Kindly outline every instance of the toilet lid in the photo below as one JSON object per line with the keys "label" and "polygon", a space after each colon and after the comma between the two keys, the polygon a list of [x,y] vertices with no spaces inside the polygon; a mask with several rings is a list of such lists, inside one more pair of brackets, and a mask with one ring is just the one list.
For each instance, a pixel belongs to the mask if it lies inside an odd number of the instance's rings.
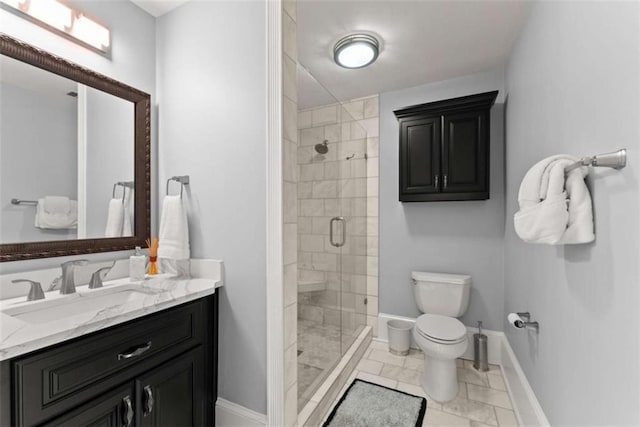
{"label": "toilet lid", "polygon": [[450,342],[454,342],[459,341],[466,336],[467,330],[463,323],[455,318],[446,316],[431,314],[424,314],[417,319],[416,325],[418,332],[426,338],[431,338],[439,341]]}

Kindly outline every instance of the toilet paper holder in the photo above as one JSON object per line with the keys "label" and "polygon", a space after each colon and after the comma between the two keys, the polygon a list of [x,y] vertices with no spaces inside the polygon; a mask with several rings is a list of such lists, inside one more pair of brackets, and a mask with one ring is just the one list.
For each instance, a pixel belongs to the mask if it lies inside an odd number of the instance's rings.
{"label": "toilet paper holder", "polygon": [[514,328],[519,329],[527,329],[535,331],[536,333],[539,332],[539,322],[535,321],[531,321],[531,316],[529,312],[518,312],[516,313],[510,313],[508,316],[508,321]]}

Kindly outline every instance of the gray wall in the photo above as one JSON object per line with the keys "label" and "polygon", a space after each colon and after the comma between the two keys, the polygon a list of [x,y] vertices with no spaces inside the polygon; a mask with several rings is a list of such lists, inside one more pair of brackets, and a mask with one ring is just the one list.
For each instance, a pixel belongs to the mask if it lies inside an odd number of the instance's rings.
{"label": "gray wall", "polygon": [[482,320],[486,328],[502,331],[503,295],[503,256],[502,247],[504,223],[504,164],[503,93],[499,94],[491,113],[491,175],[490,200],[482,201],[399,203],[398,198],[398,123],[392,111],[407,106],[494,90],[503,90],[503,70],[493,71],[406,89],[380,94],[380,279],[379,283],[380,301],[380,312],[411,317],[419,316],[410,280],[411,270],[470,274],[473,278],[470,306],[462,321],[468,325],[475,325],[477,320]]}
{"label": "gray wall", "polygon": [[220,295],[219,396],[261,413],[266,413],[266,193],[266,114],[265,45],[263,41],[265,29],[265,8],[263,2],[190,2],[158,19],[158,66],[160,177],[158,189],[162,198],[166,178],[172,175],[190,174],[191,180],[185,199],[188,206],[192,257],[206,257],[222,259],[225,263],[226,279]]}
{"label": "gray wall", "polygon": [[[3,32],[70,60],[151,94],[153,106],[155,102],[155,19],[128,0],[100,1],[84,0],[69,2],[74,6],[92,16],[108,27],[112,33],[112,52],[110,58],[102,56],[26,21],[10,12],[0,9],[0,26]],[[7,273],[54,267],[68,259],[73,259],[78,257],[60,257],[37,260],[0,263],[0,272]],[[128,257],[131,251],[124,251],[82,256],[93,261]],[[152,127],[152,186],[156,184],[156,130]],[[155,206],[155,197],[152,196],[152,223],[154,227],[157,210]],[[152,126],[156,121],[155,110],[152,110]]]}
{"label": "gray wall", "polygon": [[[513,51],[507,70],[507,182],[505,260],[505,311],[528,310],[541,325],[539,337],[504,326],[508,339],[535,393],[552,425],[640,425],[639,315],[639,209],[638,174],[640,139],[638,123],[639,105],[639,7],[637,2],[536,2],[529,19]],[[517,209],[517,194],[520,182],[529,167],[546,156],[563,153],[581,156],[611,151],[626,146],[630,153],[629,166],[620,172],[605,170],[593,171],[588,179],[595,213],[596,242],[592,244],[555,247],[523,243],[514,233],[512,215]]]}
{"label": "gray wall", "polygon": [[0,243],[8,243],[76,239],[77,229],[64,229],[56,230],[35,228],[34,223],[36,207],[29,205],[12,205],[9,200],[16,198],[34,200],[48,196],[65,196],[77,201],[77,106],[76,99],[68,96],[63,92],[58,94],[37,92],[3,82],[0,86],[0,229]]}

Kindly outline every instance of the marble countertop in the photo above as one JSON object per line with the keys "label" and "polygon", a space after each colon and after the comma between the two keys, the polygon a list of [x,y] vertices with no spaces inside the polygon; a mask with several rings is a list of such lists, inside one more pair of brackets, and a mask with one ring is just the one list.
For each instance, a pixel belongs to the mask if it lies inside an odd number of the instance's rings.
{"label": "marble countertop", "polygon": [[[213,294],[223,285],[223,262],[214,260],[191,260],[191,278],[179,278],[168,275],[149,276],[142,282],[131,282],[127,277],[105,282],[103,288],[92,290],[85,286],[77,288],[77,293],[68,295],[60,295],[58,291],[47,292],[45,300],[47,307],[40,312],[33,309],[44,301],[25,302],[25,296],[0,301],[0,361],[18,356],[93,332]],[[119,293],[134,293],[136,297],[116,302],[115,298],[110,300],[112,304],[96,305],[104,295]],[[65,308],[65,316],[48,318],[45,311],[52,311],[61,306]],[[31,310],[37,320],[28,320],[15,313],[23,313]]]}

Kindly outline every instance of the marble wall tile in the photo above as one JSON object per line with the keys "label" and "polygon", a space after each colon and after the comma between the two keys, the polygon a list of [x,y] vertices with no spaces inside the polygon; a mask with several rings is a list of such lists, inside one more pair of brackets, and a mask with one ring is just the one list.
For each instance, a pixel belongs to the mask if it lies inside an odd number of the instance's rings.
{"label": "marble wall tile", "polygon": [[363,100],[364,106],[364,110],[363,112],[364,118],[377,118],[379,115],[379,102],[378,95],[374,97],[368,98]]}
{"label": "marble wall tile", "polygon": [[[285,55],[283,57],[283,92],[284,96],[294,102],[297,102],[297,91],[296,62],[292,60],[289,56]],[[297,115],[297,108],[293,113]],[[294,118],[294,122],[297,122],[297,117]],[[297,129],[297,126],[294,127]]]}
{"label": "marble wall tile", "polygon": [[300,129],[300,138],[299,142],[301,146],[313,146],[324,141],[324,127],[314,127],[310,128]]}
{"label": "marble wall tile", "polygon": [[[341,124],[334,124],[332,125],[328,125],[324,126],[324,136],[326,140],[330,143],[337,143],[341,141]],[[332,146],[334,152],[337,146]]]}
{"label": "marble wall tile", "polygon": [[297,340],[297,304],[295,303],[285,307],[284,312],[284,322],[285,326],[284,341],[284,350],[294,344]]}
{"label": "marble wall tile", "polygon": [[284,357],[284,372],[285,377],[284,379],[285,389],[289,389],[296,381],[297,377],[297,344],[295,343],[289,347],[285,350]]}
{"label": "marble wall tile", "polygon": [[379,138],[370,136],[367,139],[367,152],[370,158],[373,157],[379,157]]}
{"label": "marble wall tile", "polygon": [[285,265],[297,262],[297,224],[283,224],[283,261]]}
{"label": "marble wall tile", "polygon": [[367,216],[370,217],[378,217],[379,215],[379,198],[377,197],[368,196],[367,199]]}
{"label": "marble wall tile", "polygon": [[324,164],[320,163],[310,164],[304,164],[300,166],[300,181],[305,181],[322,180],[324,177]]}
{"label": "marble wall tile", "polygon": [[[319,282],[326,281],[326,276],[325,272],[320,271],[316,271],[309,268],[302,268],[301,266],[298,272],[299,281],[308,281]],[[312,254],[303,253],[303,254],[311,256]]]}
{"label": "marble wall tile", "polygon": [[283,218],[285,223],[296,223],[298,218],[298,208],[297,197],[297,184],[294,182],[286,182],[286,180],[283,184]]}
{"label": "marble wall tile", "polygon": [[367,295],[372,296],[378,296],[378,276],[369,276],[368,274],[367,279]]}
{"label": "marble wall tile", "polygon": [[302,111],[298,112],[298,129],[303,129],[312,127],[311,126],[311,112],[309,111]]}
{"label": "marble wall tile", "polygon": [[378,177],[379,175],[379,158],[375,157],[370,157],[367,161],[367,167],[366,176],[371,178],[372,177]]}
{"label": "marble wall tile", "polygon": [[298,169],[296,160],[297,158],[297,145],[292,141],[284,138],[283,143],[283,177],[284,181],[294,182],[298,182]]}
{"label": "marble wall tile", "polygon": [[322,181],[314,181],[312,189],[312,198],[333,198],[337,197],[337,180],[324,180]]}
{"label": "marble wall tile", "polygon": [[301,199],[307,199],[311,198],[312,194],[313,181],[308,181],[306,182],[298,182],[297,184],[297,188],[298,198]]}
{"label": "marble wall tile", "polygon": [[357,100],[355,101],[347,102],[342,104],[342,120],[345,121],[362,120],[364,117],[364,100]]}
{"label": "marble wall tile", "polygon": [[297,418],[298,414],[297,409],[297,383],[294,383],[290,388],[286,390],[285,395],[284,423],[285,427],[293,427],[297,426]]}
{"label": "marble wall tile", "polygon": [[337,272],[337,262],[338,262],[336,254],[322,253],[313,253],[312,259],[313,265],[314,270]]}
{"label": "marble wall tile", "polygon": [[315,323],[323,323],[323,318],[324,312],[323,308],[314,306],[302,305],[300,309],[298,314],[301,319],[308,320]]}
{"label": "marble wall tile", "polygon": [[311,111],[312,123],[313,126],[319,126],[338,123],[338,109],[337,105],[332,105],[326,107],[314,109]]}
{"label": "marble wall tile", "polygon": [[295,263],[284,266],[284,305],[287,306],[296,302],[297,298],[298,280],[298,267]]}
{"label": "marble wall tile", "polygon": [[324,240],[323,236],[315,235],[300,235],[300,247],[301,251],[310,252],[323,252],[324,248]]}
{"label": "marble wall tile", "polygon": [[283,46],[283,50],[284,54],[290,57],[293,61],[297,61],[297,45],[296,32],[297,30],[295,21],[286,13],[283,13],[282,20],[283,33],[282,36]]}
{"label": "marble wall tile", "polygon": [[372,296],[368,296],[368,301],[366,314],[369,316],[377,316],[378,314],[378,297]]}
{"label": "marble wall tile", "polygon": [[324,214],[324,200],[318,199],[301,199],[300,202],[300,207],[299,216],[306,216],[311,217],[316,216],[320,216]]}

